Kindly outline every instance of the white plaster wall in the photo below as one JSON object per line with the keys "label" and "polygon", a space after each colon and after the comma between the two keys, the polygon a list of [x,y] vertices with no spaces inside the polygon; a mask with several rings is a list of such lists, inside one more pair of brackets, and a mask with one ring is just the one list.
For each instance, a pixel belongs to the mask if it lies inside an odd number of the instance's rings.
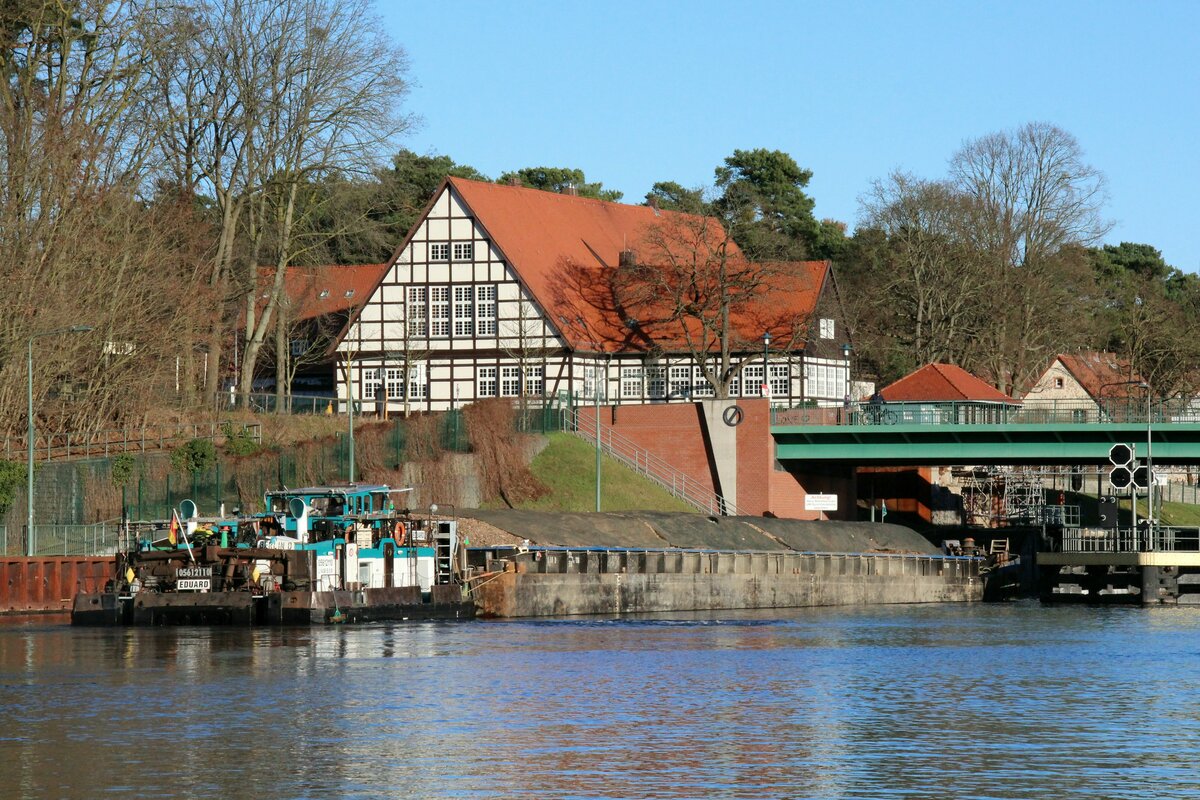
{"label": "white plaster wall", "polygon": [[[1047,401],[1056,400],[1086,400],[1090,399],[1087,392],[1063,365],[1060,360],[1056,359],[1025,396],[1027,400]],[[1056,379],[1061,379],[1063,384],[1062,388],[1056,388]]]}

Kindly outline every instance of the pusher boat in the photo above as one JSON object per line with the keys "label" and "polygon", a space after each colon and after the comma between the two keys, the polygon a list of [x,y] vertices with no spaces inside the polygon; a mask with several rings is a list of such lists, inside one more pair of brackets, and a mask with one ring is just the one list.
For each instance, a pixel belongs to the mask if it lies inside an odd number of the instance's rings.
{"label": "pusher boat", "polygon": [[83,625],[237,624],[248,625],[344,623],[418,619],[463,619],[475,616],[464,578],[465,550],[454,519],[437,518],[435,505],[426,519],[396,507],[395,496],[408,490],[379,485],[351,484],[268,491],[263,514],[201,517],[193,502],[184,500],[170,521],[127,526],[129,547],[117,555],[114,576],[100,593],[79,593],[74,599],[71,623]]}

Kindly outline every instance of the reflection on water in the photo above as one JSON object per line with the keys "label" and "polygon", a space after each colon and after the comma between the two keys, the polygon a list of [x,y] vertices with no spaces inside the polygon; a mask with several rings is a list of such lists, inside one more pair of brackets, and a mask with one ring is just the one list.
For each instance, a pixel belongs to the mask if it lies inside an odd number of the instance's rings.
{"label": "reflection on water", "polygon": [[315,629],[78,630],[41,619],[0,626],[0,796],[36,798],[155,797],[358,798],[391,797],[694,798],[706,797],[923,798],[1184,798],[1200,793],[1200,720],[1192,697],[1200,662],[1200,612],[1170,610],[1046,608],[1020,604],[1009,606],[956,605],[658,616],[628,619],[405,624]]}

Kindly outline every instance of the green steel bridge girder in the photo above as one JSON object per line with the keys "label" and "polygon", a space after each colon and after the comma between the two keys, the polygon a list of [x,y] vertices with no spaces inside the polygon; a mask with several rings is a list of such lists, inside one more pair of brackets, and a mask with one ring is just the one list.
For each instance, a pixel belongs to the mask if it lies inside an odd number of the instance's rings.
{"label": "green steel bridge girder", "polygon": [[[934,425],[924,424],[819,426],[773,426],[771,430],[776,446],[776,459],[785,462],[805,462],[908,466],[964,464],[1051,464],[1078,465],[1108,463],[1109,448],[1116,443],[1134,443],[1138,459],[1146,457],[1147,431],[1146,423],[1063,423],[1059,424]],[[1151,426],[1152,457],[1155,464],[1168,465],[1200,464],[1200,423],[1165,423]]]}

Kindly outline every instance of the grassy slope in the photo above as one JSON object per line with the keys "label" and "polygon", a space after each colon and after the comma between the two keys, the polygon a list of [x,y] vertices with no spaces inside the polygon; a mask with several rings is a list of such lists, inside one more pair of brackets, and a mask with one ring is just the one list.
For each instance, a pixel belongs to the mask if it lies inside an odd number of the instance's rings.
{"label": "grassy slope", "polygon": [[[1193,527],[1200,526],[1200,507],[1188,504],[1173,502],[1162,503],[1160,516],[1163,523],[1174,526],[1185,527]],[[1140,516],[1146,513],[1146,504],[1144,500],[1140,500],[1138,504]],[[1159,503],[1156,499],[1155,506],[1157,511],[1159,508]],[[1127,500],[1122,507],[1128,507]]]}
{"label": "grassy slope", "polygon": [[[1163,524],[1182,527],[1200,527],[1200,506],[1174,502],[1163,503],[1160,516]],[[1098,503],[1095,497],[1073,493],[1067,493],[1067,503],[1080,505],[1084,525],[1096,525],[1098,518]],[[1131,524],[1130,503],[1128,498],[1122,498],[1118,501],[1121,523],[1124,526]],[[1146,503],[1144,497],[1139,499],[1138,506],[1139,519],[1144,517],[1146,510]],[[1160,506],[1156,500],[1156,509]]]}
{"label": "grassy slope", "polygon": [[[533,473],[551,489],[547,496],[525,506],[530,509],[579,512],[595,510],[595,448],[572,434],[558,433],[549,435],[549,444],[534,460],[531,466]],[[694,508],[673,497],[659,486],[608,457],[603,457],[601,478],[602,511],[640,510],[681,511],[695,512]]]}

